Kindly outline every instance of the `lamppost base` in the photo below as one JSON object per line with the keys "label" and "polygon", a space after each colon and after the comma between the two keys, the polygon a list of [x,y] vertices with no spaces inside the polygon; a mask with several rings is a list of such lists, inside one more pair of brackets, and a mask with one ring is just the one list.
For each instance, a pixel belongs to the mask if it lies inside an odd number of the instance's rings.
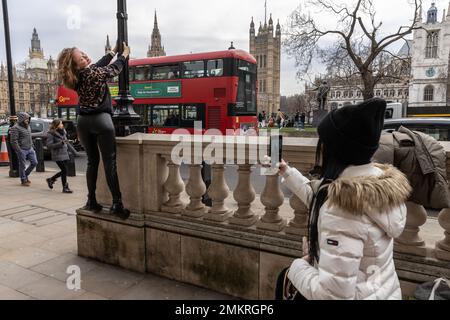
{"label": "lamppost base", "polygon": [[121,137],[125,137],[129,135],[134,133],[132,127],[138,126],[140,122],[140,116],[134,112],[133,106],[134,98],[130,94],[126,93],[125,94],[119,95],[119,97],[115,99],[116,103],[116,107],[112,118],[115,126],[116,136]]}

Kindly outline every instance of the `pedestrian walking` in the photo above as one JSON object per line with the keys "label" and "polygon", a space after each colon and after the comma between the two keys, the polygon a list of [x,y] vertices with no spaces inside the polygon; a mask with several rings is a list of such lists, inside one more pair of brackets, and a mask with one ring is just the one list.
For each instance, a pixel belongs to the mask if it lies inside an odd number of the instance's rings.
{"label": "pedestrian walking", "polygon": [[306,114],[304,113],[302,113],[300,117],[301,128],[304,129],[305,129],[306,119]]}
{"label": "pedestrian walking", "polygon": [[295,125],[294,123],[295,128],[297,128],[298,129],[300,125],[300,113],[301,112],[297,111],[294,118],[294,121]]}
{"label": "pedestrian walking", "polygon": [[288,278],[301,295],[309,300],[332,299],[368,299],[393,300],[402,299],[402,294],[393,258],[393,249],[394,239],[401,235],[405,227],[407,212],[405,202],[410,196],[411,188],[408,180],[404,174],[392,166],[375,164],[371,160],[379,145],[386,107],[386,101],[375,98],[356,106],[350,106],[334,111],[327,115],[318,128],[320,140],[317,150],[317,158],[322,160],[321,180],[311,182],[297,170],[289,167],[284,161],[280,164],[280,172],[286,185],[308,206],[310,213],[309,244],[303,249],[309,254],[302,259],[295,260],[288,271]]}
{"label": "pedestrian walking", "polygon": [[264,114],[260,113],[258,115],[258,127],[261,128],[263,127],[263,115]]}
{"label": "pedestrian walking", "polygon": [[262,114],[263,118],[262,116],[262,126],[264,129],[267,125],[267,115],[265,109]]}
{"label": "pedestrian walking", "polygon": [[69,187],[67,180],[67,166],[70,159],[69,150],[69,145],[70,143],[67,138],[67,133],[65,129],[62,120],[56,118],[52,123],[47,135],[47,139],[46,143],[47,147],[51,152],[52,160],[56,162],[57,166],[60,168],[60,172],[51,177],[46,180],[48,185],[50,189],[53,189],[53,185],[56,183],[57,179],[61,178],[63,188],[62,192],[66,194],[72,194],[73,192]]}
{"label": "pedestrian walking", "polygon": [[[29,187],[31,184],[29,177],[37,165],[37,159],[33,144],[31,132],[30,121],[30,116],[26,113],[22,112],[18,114],[18,121],[10,130],[10,142],[13,149],[16,152],[19,164],[19,174],[22,186]],[[31,164],[27,167],[27,161]]]}
{"label": "pedestrian walking", "polygon": [[88,189],[88,200],[84,209],[95,212],[100,212],[103,208],[98,203],[96,197],[96,187],[100,157],[101,152],[107,182],[114,201],[109,212],[125,220],[130,216],[130,211],[124,208],[117,171],[115,130],[112,118],[112,100],[107,83],[120,74],[127,62],[131,49],[124,43],[124,50],[114,63],[110,64],[112,60],[116,55],[117,47],[108,53],[95,64],[91,64],[91,60],[86,53],[77,48],[64,49],[58,57],[58,69],[60,77],[66,87],[76,90],[78,94],[80,106],[77,127],[80,140],[87,154],[88,160],[87,172],[86,176]]}

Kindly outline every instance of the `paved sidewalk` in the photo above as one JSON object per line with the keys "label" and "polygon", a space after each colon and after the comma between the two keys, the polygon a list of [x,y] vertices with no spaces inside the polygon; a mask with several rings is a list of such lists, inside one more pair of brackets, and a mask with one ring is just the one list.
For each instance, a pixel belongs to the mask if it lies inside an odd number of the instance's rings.
{"label": "paved sidewalk", "polygon": [[[0,167],[0,300],[19,299],[80,299],[85,300],[98,299],[102,300],[106,299],[185,300],[216,300],[233,299],[231,297],[193,286],[151,275],[147,275],[131,272],[83,258],[77,256],[76,224],[75,211],[84,204],[86,195],[85,177],[80,175],[74,178],[69,178],[69,185],[76,192],[72,195],[62,194],[60,184],[56,184],[53,191],[49,190],[44,180],[53,173],[33,173],[30,179],[33,185],[29,188],[21,187],[18,179],[8,178],[8,168]],[[66,283],[69,276],[66,272],[69,266],[78,266],[81,270],[81,291],[68,290]]]}

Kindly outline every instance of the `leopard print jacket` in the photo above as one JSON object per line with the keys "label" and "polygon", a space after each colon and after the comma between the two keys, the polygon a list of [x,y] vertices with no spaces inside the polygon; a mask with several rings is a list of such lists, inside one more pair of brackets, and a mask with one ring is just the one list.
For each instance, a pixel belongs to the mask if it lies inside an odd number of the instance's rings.
{"label": "leopard print jacket", "polygon": [[126,60],[123,56],[120,56],[115,63],[108,65],[111,61],[113,57],[111,54],[108,54],[97,63],[90,66],[80,71],[78,75],[79,80],[76,88],[79,98],[79,103],[81,108],[96,108],[101,107],[105,100],[105,96],[109,94],[109,90],[107,82],[119,75],[125,66]]}

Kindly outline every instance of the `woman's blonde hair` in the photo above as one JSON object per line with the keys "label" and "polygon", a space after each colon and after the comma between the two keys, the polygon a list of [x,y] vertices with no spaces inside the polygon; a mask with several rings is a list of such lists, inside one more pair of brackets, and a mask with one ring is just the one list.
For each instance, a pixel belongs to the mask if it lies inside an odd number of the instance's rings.
{"label": "woman's blonde hair", "polygon": [[73,58],[73,52],[78,48],[74,47],[72,48],[67,48],[63,50],[59,55],[58,60],[58,73],[59,79],[64,85],[66,87],[73,90],[75,89],[78,81],[78,75],[77,67],[76,63]]}

